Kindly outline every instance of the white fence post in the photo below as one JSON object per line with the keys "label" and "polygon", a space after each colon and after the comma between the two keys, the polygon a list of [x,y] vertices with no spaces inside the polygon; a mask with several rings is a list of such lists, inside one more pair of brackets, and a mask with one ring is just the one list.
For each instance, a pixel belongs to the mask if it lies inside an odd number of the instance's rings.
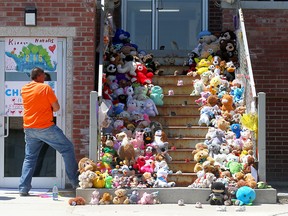
{"label": "white fence post", "polygon": [[258,162],[259,160],[258,166],[258,170],[259,180],[262,181],[266,182],[266,94],[262,92],[259,92],[258,95]]}
{"label": "white fence post", "polygon": [[98,143],[98,106],[98,93],[95,91],[91,91],[90,94],[90,106],[89,131],[89,158],[95,161],[96,162],[97,161]]}

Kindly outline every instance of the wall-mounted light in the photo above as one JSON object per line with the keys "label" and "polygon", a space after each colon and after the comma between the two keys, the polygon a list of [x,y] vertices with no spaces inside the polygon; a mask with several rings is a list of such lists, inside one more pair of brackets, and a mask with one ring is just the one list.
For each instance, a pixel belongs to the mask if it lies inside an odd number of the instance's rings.
{"label": "wall-mounted light", "polygon": [[25,8],[24,23],[25,26],[36,26],[37,24],[37,9],[35,7],[31,6]]}

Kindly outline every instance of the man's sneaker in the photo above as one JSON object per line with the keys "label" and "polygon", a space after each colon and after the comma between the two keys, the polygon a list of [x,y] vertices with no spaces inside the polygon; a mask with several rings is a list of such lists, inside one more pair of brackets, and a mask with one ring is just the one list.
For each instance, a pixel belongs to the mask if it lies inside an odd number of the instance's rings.
{"label": "man's sneaker", "polygon": [[27,192],[19,192],[19,195],[22,196],[29,196],[29,193]]}

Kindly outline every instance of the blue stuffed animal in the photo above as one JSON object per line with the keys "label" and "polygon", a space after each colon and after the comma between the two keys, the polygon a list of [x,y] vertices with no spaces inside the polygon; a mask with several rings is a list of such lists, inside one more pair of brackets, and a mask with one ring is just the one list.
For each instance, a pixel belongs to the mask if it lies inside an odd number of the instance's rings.
{"label": "blue stuffed animal", "polygon": [[238,202],[240,206],[245,205],[252,205],[253,202],[256,198],[256,194],[255,190],[247,186],[243,186],[239,188],[236,193],[236,201],[234,198],[235,203],[238,204]]}
{"label": "blue stuffed animal", "polygon": [[163,106],[164,103],[163,100],[164,97],[163,90],[160,86],[154,86],[151,88],[151,92],[150,97],[154,102],[156,106],[159,105],[159,106]]}

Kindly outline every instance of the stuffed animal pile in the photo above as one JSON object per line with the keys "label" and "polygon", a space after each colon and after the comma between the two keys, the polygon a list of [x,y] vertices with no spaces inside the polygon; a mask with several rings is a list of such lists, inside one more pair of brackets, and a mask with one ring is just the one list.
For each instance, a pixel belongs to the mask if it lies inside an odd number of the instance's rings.
{"label": "stuffed animal pile", "polygon": [[[80,187],[114,188],[122,199],[115,197],[112,200],[110,194],[104,202],[101,197],[97,197],[97,202],[106,204],[111,203],[119,204],[126,203],[155,203],[154,199],[140,198],[136,192],[130,198],[124,189],[130,189],[153,187],[171,187],[178,186],[173,182],[169,182],[166,177],[173,172],[168,165],[172,158],[168,153],[169,145],[165,132],[159,122],[151,121],[150,117],[158,115],[157,106],[163,106],[163,99],[164,95],[161,86],[153,85],[152,80],[153,76],[159,74],[159,64],[153,61],[153,55],[139,50],[137,45],[130,42],[130,33],[118,28],[104,57],[105,61],[103,78],[102,101],[109,109],[104,113],[103,122],[100,122],[102,133],[101,139],[102,149],[101,161],[87,165],[79,162],[79,171],[81,172]],[[208,188],[216,182],[222,182],[227,189],[245,186],[256,188],[257,184],[257,176],[251,175],[256,160],[253,145],[253,133],[257,133],[256,117],[252,114],[246,113],[244,97],[245,87],[242,76],[238,74],[238,63],[236,46],[237,38],[233,31],[227,31],[216,37],[207,31],[199,32],[199,43],[193,51],[188,54],[189,58],[185,64],[189,66],[189,70],[184,72],[188,76],[195,76],[194,89],[190,96],[200,96],[195,102],[199,105],[199,126],[209,127],[205,142],[197,144],[192,154],[196,163],[194,170],[199,178],[188,187],[204,187]],[[87,170],[95,172],[96,176],[88,175]],[[221,196],[220,204],[224,203]]]}
{"label": "stuffed animal pile", "polygon": [[[191,95],[200,97],[195,101],[199,106],[200,113],[199,126],[208,126],[209,128],[205,141],[196,145],[202,147],[193,151],[192,154],[196,163],[194,169],[198,177],[189,187],[195,188],[204,187],[211,187],[212,192],[209,198],[211,203],[219,205],[233,204],[227,193],[227,200],[223,198],[227,191],[241,188],[244,186],[254,189],[257,187],[257,172],[255,166],[255,154],[256,150],[253,145],[253,133],[257,133],[257,117],[255,114],[247,113],[244,99],[245,83],[242,76],[238,72],[239,65],[236,46],[237,40],[236,34],[232,31],[222,32],[219,38],[212,37],[210,32],[205,31],[200,33],[199,40],[199,45],[192,51],[199,56],[195,57],[196,67],[186,74],[189,76],[196,76],[200,77],[201,84],[201,88],[194,84],[194,89]],[[216,194],[220,197],[215,199],[214,186],[220,185],[221,182],[222,194]],[[213,50],[208,56],[205,47],[211,44],[219,49]],[[207,175],[212,173],[214,178],[208,185],[203,182]],[[223,189],[223,184],[226,189]]]}

